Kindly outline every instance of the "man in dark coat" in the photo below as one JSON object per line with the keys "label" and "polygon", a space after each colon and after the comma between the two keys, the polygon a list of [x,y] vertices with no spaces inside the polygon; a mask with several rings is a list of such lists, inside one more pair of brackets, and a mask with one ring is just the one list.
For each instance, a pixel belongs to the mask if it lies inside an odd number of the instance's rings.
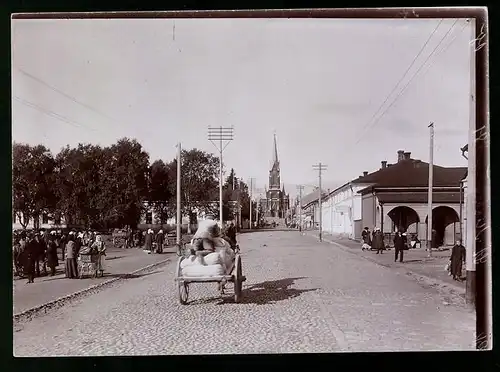
{"label": "man in dark coat", "polygon": [[462,266],[465,261],[466,255],[466,248],[462,245],[460,240],[457,240],[455,245],[452,249],[450,260],[450,268],[451,274],[454,280],[461,280],[462,274]]}
{"label": "man in dark coat", "polygon": [[28,283],[34,283],[35,269],[35,265],[37,250],[37,244],[32,236],[27,239],[24,251],[23,252],[23,260],[24,272],[28,279]]}
{"label": "man in dark coat", "polygon": [[373,243],[373,248],[377,250],[376,254],[382,254],[384,247],[383,235],[380,229],[376,227],[375,232],[373,238],[372,245]]}
{"label": "man in dark coat", "polygon": [[156,252],[160,254],[163,252],[164,238],[163,230],[159,230],[159,231],[156,236],[156,241],[157,245],[156,248]]}
{"label": "man in dark coat", "polygon": [[226,231],[226,235],[231,241],[231,245],[234,246],[237,244],[236,239],[236,229],[233,222],[231,222]]}
{"label": "man in dark coat", "polygon": [[396,262],[399,255],[399,261],[403,263],[404,251],[404,242],[403,237],[400,231],[397,231],[394,238],[395,256],[394,262]]}

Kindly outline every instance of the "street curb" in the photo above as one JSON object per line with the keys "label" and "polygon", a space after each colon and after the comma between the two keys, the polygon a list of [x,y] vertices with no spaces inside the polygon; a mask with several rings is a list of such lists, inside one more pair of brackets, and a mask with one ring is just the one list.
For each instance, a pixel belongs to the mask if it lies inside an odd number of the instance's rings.
{"label": "street curb", "polygon": [[91,286],[70,294],[23,311],[13,315],[13,321],[18,322],[22,320],[28,320],[44,310],[46,312],[52,308],[60,306],[69,301],[75,299],[91,292],[100,290],[109,285],[121,280],[129,278],[134,275],[158,267],[171,261],[170,257],[160,261],[146,266],[129,273],[111,279]]}
{"label": "street curb", "polygon": [[[451,290],[457,295],[465,295],[465,289],[459,286],[448,283],[442,280],[431,277],[417,272],[410,269],[406,267],[399,266],[395,266],[396,268],[404,270],[408,276],[412,276],[418,281],[424,279],[433,284],[430,285],[440,285],[447,288]],[[341,244],[331,240],[323,238],[323,242],[326,242],[337,246],[346,252],[357,256],[374,263],[380,266],[388,268],[392,268],[392,266],[388,266],[380,263],[377,261],[365,256],[360,255],[355,252],[351,251],[351,249]],[[319,240],[319,238],[309,234],[305,234],[307,236],[315,238]],[[460,293],[456,293],[457,291]]]}

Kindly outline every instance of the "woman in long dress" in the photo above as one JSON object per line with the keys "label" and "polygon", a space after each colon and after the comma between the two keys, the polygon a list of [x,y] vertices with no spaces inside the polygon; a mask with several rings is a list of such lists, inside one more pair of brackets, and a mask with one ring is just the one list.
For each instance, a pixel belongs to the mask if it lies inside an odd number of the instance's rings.
{"label": "woman in long dress", "polygon": [[56,268],[58,265],[57,247],[56,240],[56,234],[53,230],[50,234],[49,241],[47,247],[47,263],[50,269],[50,276],[54,276],[56,273]]}
{"label": "woman in long dress", "polygon": [[97,267],[97,271],[100,272],[101,276],[103,276],[105,269],[105,265],[106,247],[100,235],[96,235],[95,242],[94,242],[92,247],[97,250],[98,256]]}
{"label": "woman in long dress", "polygon": [[74,240],[75,240],[74,234],[70,234],[68,238],[68,242],[66,243],[65,252],[65,272],[66,278],[78,278],[77,261],[75,255],[75,244]]}
{"label": "woman in long dress", "polygon": [[465,261],[466,251],[464,246],[462,245],[460,240],[457,240],[455,245],[452,249],[452,253],[450,259],[450,268],[451,274],[454,280],[460,280],[462,276],[462,266]]}

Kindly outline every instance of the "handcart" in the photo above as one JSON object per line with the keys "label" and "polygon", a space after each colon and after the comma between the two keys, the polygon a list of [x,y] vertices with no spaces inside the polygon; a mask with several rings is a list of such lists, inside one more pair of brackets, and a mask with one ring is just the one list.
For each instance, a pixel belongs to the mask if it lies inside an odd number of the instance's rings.
{"label": "handcart", "polygon": [[[189,293],[189,285],[193,283],[218,283],[218,288],[222,297],[224,295],[225,285],[229,282],[233,283],[234,289],[234,299],[236,303],[240,302],[242,295],[242,290],[243,282],[246,281],[246,277],[242,273],[242,265],[240,253],[236,253],[235,258],[229,271],[230,275],[224,275],[204,277],[187,277],[182,275],[181,262],[188,257],[180,257],[178,260],[175,280],[177,284],[179,300],[182,305],[186,305],[188,303]],[[209,251],[197,251],[196,254],[203,256],[213,252]]]}

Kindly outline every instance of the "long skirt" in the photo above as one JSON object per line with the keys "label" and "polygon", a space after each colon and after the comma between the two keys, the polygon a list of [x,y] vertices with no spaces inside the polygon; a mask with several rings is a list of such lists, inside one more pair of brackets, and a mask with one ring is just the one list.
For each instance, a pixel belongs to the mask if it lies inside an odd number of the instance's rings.
{"label": "long skirt", "polygon": [[76,259],[72,258],[67,258],[65,261],[65,272],[66,278],[77,278],[78,276],[77,263]]}
{"label": "long skirt", "polygon": [[99,271],[104,272],[106,269],[105,260],[106,256],[103,254],[99,254],[97,262],[97,271]]}

